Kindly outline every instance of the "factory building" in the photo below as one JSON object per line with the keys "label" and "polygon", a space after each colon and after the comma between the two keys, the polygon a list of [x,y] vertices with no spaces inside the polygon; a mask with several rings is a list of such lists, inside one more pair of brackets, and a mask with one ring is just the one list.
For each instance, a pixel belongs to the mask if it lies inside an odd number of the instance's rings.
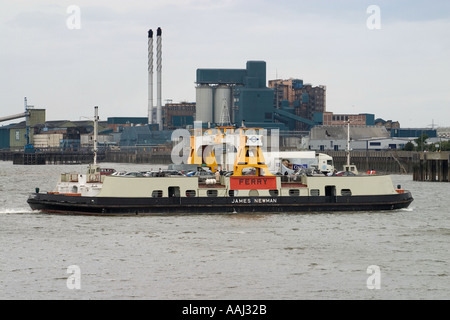
{"label": "factory building", "polygon": [[374,114],[335,114],[332,112],[318,112],[314,114],[314,120],[317,125],[330,126],[342,126],[347,125],[348,121],[352,125],[368,126],[372,126],[376,125],[374,118],[375,118]]}
{"label": "factory building", "polygon": [[438,138],[438,134],[437,129],[423,128],[393,128],[389,130],[390,129],[386,128],[390,131],[390,136],[394,138],[417,138],[423,135],[427,135],[430,138]]}
{"label": "factory building", "polygon": [[192,126],[194,122],[194,118],[196,109],[196,103],[188,102],[183,102],[179,103],[166,103],[162,110],[163,114],[163,121],[165,130],[173,130],[179,128],[185,128],[188,126]]}
{"label": "factory building", "polygon": [[326,111],[326,87],[322,85],[313,87],[311,84],[304,84],[302,79],[291,79],[293,78],[285,80],[280,79],[270,80],[268,86],[269,88],[274,88],[274,105],[277,115],[275,119],[288,125],[291,130],[302,131],[308,131],[314,124],[314,113],[322,113]]}
{"label": "factory building", "polygon": [[[6,149],[19,150],[24,147],[27,143],[27,121],[21,121],[23,122],[11,124],[7,126],[1,127],[0,132],[0,149]],[[28,125],[29,135],[29,142],[33,145],[35,131],[34,128],[37,124],[45,122],[46,113],[45,109],[35,109],[31,106],[28,106],[31,108],[26,111],[29,113]]]}
{"label": "factory building", "polygon": [[197,69],[196,80],[196,107],[195,120],[205,123],[222,125],[229,124],[235,124],[240,125],[244,121],[246,126],[251,127],[278,128],[286,129],[282,123],[277,124],[273,122],[273,109],[274,90],[266,87],[266,63],[263,61],[248,61],[246,65],[246,69]]}

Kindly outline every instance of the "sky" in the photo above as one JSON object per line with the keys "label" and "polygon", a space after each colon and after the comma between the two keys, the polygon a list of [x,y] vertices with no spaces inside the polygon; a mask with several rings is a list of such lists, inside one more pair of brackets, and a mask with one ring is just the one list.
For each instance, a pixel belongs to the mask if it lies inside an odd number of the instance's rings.
{"label": "sky", "polygon": [[[0,5],[0,117],[20,113],[24,111],[24,96],[36,108],[45,108],[47,120],[85,120],[94,116],[94,106],[98,106],[100,121],[112,117],[147,117],[148,99],[148,30],[162,27],[162,101],[195,102],[195,82],[197,68],[218,68],[245,69],[247,61],[258,60],[267,62],[266,80],[297,78],[314,86],[323,85],[327,87],[326,110],[336,113],[372,113],[378,118],[400,122],[401,127],[450,127],[450,0],[343,0],[337,1],[313,0],[162,0],[155,1],[81,0],[1,0]],[[156,71],[154,85],[154,100],[156,105]]]}

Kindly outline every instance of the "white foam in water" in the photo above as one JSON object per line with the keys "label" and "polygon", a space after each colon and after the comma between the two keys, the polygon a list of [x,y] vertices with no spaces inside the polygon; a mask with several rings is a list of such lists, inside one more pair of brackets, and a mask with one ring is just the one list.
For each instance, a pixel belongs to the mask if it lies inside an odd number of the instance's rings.
{"label": "white foam in water", "polygon": [[29,208],[19,209],[11,209],[5,208],[7,209],[2,209],[0,210],[0,214],[22,214],[33,213],[34,211]]}

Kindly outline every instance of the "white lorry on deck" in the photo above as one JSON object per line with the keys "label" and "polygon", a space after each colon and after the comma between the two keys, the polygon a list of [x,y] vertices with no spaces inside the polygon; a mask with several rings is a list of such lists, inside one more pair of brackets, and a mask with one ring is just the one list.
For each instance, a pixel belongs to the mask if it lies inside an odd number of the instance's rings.
{"label": "white lorry on deck", "polygon": [[324,174],[333,173],[335,169],[333,159],[331,156],[321,153],[317,153],[314,151],[282,151],[284,152],[271,153],[265,154],[265,159],[270,169],[274,172],[279,172],[284,175],[286,174],[292,174],[300,170],[305,169],[318,171]]}

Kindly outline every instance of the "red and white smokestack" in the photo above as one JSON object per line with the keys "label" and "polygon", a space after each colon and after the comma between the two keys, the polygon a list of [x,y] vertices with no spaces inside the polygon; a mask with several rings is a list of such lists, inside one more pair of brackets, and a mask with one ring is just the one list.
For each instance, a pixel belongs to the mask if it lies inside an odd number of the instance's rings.
{"label": "red and white smokestack", "polygon": [[159,125],[159,130],[163,130],[162,117],[162,102],[161,97],[162,89],[161,91],[162,60],[161,39],[162,31],[160,27],[158,27],[157,32],[157,108],[156,121]]}
{"label": "red and white smokestack", "polygon": [[148,32],[148,123],[151,124],[153,123],[153,31],[150,29]]}

